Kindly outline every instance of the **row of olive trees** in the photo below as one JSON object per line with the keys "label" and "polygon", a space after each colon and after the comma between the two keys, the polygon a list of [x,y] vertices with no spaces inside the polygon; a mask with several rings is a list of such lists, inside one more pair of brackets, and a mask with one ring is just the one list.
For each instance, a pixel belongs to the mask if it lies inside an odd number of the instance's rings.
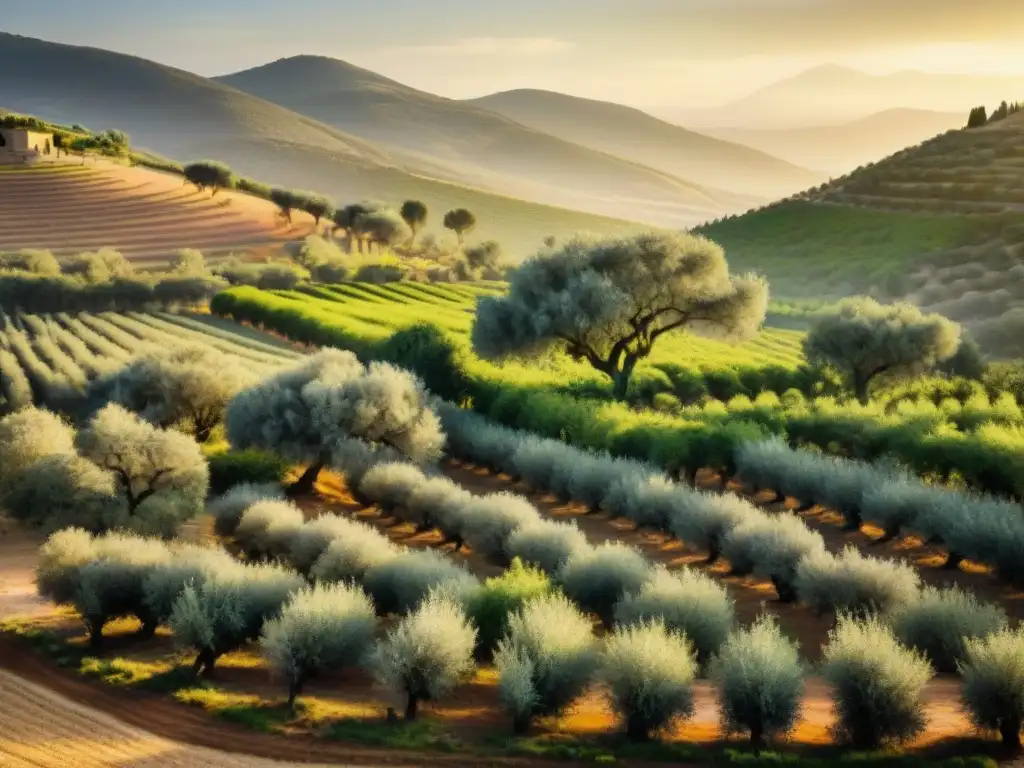
{"label": "row of olive trees", "polygon": [[[615,397],[625,399],[635,367],[651,354],[657,341],[666,334],[685,332],[732,341],[746,340],[761,330],[768,304],[768,285],[757,276],[731,277],[722,248],[703,237],[671,234],[644,234],[630,238],[603,240],[576,238],[558,249],[545,250],[515,270],[506,296],[481,298],[472,331],[473,349],[486,359],[520,355],[538,355],[553,348],[586,362],[612,380]],[[911,305],[884,306],[866,297],[841,302],[834,314],[823,317],[808,335],[803,348],[810,363],[835,368],[856,398],[867,403],[871,385],[881,378],[904,378],[932,370],[958,353],[961,347],[960,326],[936,314],[925,314]]]}
{"label": "row of olive trees", "polygon": [[[426,224],[429,214],[426,204],[418,200],[406,200],[397,211],[383,203],[368,201],[338,207],[326,196],[310,191],[277,187],[268,190],[268,199],[279,207],[282,217],[290,224],[293,212],[302,211],[311,216],[317,225],[324,219],[331,221],[333,231],[341,231],[362,250],[365,245],[392,246],[412,241]],[[203,160],[187,164],[183,170],[185,180],[201,190],[208,190],[215,196],[220,190],[239,188],[239,177],[224,163]],[[476,226],[476,217],[468,209],[458,208],[447,212],[443,219],[443,226],[455,233],[462,246],[465,234]]]}

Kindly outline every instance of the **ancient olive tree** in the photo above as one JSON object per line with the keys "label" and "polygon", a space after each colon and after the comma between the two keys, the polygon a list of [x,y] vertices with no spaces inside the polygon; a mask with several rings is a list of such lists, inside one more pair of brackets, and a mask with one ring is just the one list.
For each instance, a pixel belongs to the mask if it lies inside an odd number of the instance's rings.
{"label": "ancient olive tree", "polygon": [[403,204],[400,210],[401,216],[408,226],[414,238],[425,224],[428,216],[428,209],[424,202],[417,200],[407,200]]}
{"label": "ancient olive tree", "polygon": [[260,448],[276,452],[293,461],[306,463],[309,467],[290,489],[294,495],[311,491],[319,473],[339,449],[352,440],[375,447],[387,447],[419,464],[439,459],[444,441],[438,418],[428,405],[428,394],[420,380],[404,370],[376,362],[365,368],[350,352],[329,349],[240,393],[228,405],[226,420],[228,438],[235,448]]}
{"label": "ancient olive tree", "polygon": [[189,518],[201,509],[208,489],[209,473],[207,463],[197,443],[191,438],[178,432],[159,429],[118,405],[111,404],[100,410],[76,437],[75,444],[81,456],[113,474],[118,494],[128,519],[141,515],[154,518],[153,523],[164,533],[174,524]]}
{"label": "ancient olive tree", "polygon": [[596,241],[577,237],[556,251],[544,251],[521,265],[512,276],[507,296],[481,298],[472,332],[473,348],[484,358],[500,358],[517,354],[538,355],[551,348],[562,349],[576,360],[583,360],[612,379],[616,398],[624,400],[635,366],[650,354],[658,339],[672,331],[688,331],[700,335],[731,340],[746,339],[758,331],[767,309],[767,284],[758,277],[731,277],[722,248],[705,239],[685,234],[650,233],[622,239]]}
{"label": "ancient olive tree", "polygon": [[831,366],[845,378],[848,387],[863,404],[868,402],[872,383],[881,376],[892,378],[916,375],[932,369],[939,363],[954,356],[960,345],[960,326],[937,314],[925,314],[911,304],[883,305],[868,297],[856,297],[840,303],[836,311],[817,322],[804,340],[804,352],[810,363]]}
{"label": "ancient olive tree", "polygon": [[211,196],[215,196],[220,189],[233,189],[238,181],[231,169],[225,164],[213,161],[204,160],[191,163],[184,167],[184,174],[186,181],[193,184],[201,191],[211,190]]}
{"label": "ancient olive tree", "polygon": [[207,442],[214,428],[223,420],[225,410],[233,396],[254,381],[255,375],[237,361],[225,357],[209,347],[193,345],[149,352],[135,358],[111,377],[95,382],[95,387],[104,389],[110,401],[120,404],[154,425],[162,428],[177,427],[194,435],[198,442]]}
{"label": "ancient olive tree", "polygon": [[464,241],[464,234],[475,228],[477,222],[474,214],[468,210],[460,208],[447,212],[443,220],[443,224],[445,228],[455,232],[461,246]]}

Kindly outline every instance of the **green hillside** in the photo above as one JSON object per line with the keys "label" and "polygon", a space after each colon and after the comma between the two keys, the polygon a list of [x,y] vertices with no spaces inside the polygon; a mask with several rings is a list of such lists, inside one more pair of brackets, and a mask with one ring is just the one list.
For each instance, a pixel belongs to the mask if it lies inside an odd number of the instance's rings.
{"label": "green hillside", "polygon": [[135,148],[148,149],[182,162],[207,157],[226,162],[242,175],[270,184],[311,189],[333,196],[339,204],[367,198],[399,202],[410,197],[423,198],[433,213],[426,231],[444,234],[439,222],[444,211],[454,207],[468,207],[478,215],[477,239],[499,239],[513,258],[521,258],[537,249],[546,235],[566,237],[581,229],[606,234],[638,230],[643,226],[620,219],[590,215],[487,192],[459,181],[459,173],[435,159],[417,157],[364,140],[206,78],[135,57],[91,48],[65,45],[0,33],[0,90],[5,108],[66,124],[78,123],[96,131],[113,128],[128,132]]}
{"label": "green hillside", "polygon": [[723,244],[734,267],[760,271],[769,277],[774,297],[834,298],[855,293],[869,293],[888,299],[906,299],[965,324],[990,354],[1018,356],[1024,352],[1024,160],[1024,113],[982,128],[951,131],[791,199],[745,215],[706,224],[697,230]]}

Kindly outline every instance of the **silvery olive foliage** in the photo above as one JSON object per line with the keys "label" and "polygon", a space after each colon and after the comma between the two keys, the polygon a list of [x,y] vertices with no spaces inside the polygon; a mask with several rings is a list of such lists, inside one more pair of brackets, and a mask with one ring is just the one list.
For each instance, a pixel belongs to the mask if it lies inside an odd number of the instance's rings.
{"label": "silvery olive foliage", "polygon": [[956,353],[961,341],[960,326],[938,314],[923,312],[912,304],[883,305],[868,297],[857,297],[841,301],[835,312],[820,319],[808,334],[804,342],[804,354],[810,362],[831,366],[844,376],[851,392],[864,403],[868,402],[871,384],[880,376],[892,378],[914,375],[930,370]]}
{"label": "silvery olive foliage", "polygon": [[901,743],[913,738],[923,730],[925,723],[922,697],[925,686],[933,674],[932,667],[923,655],[900,644],[889,627],[879,618],[856,619],[841,615],[823,650],[822,674],[833,689],[837,715],[836,736],[860,748],[875,748],[891,742]]}
{"label": "silvery olive foliage", "polygon": [[896,636],[902,643],[923,653],[941,673],[955,673],[966,656],[966,649],[969,642],[1004,630],[1008,623],[1007,614],[1000,606],[979,601],[973,594],[957,587],[938,589],[929,586],[922,589],[918,595],[898,606],[888,619]]}
{"label": "silvery olive foliage", "polygon": [[234,540],[241,550],[251,559],[286,560],[293,542],[305,525],[304,512],[289,501],[266,500],[253,504],[243,513],[234,533]]}
{"label": "silvery olive foliage", "polygon": [[[116,487],[129,518],[151,518],[155,524],[147,526],[164,535],[172,535],[178,523],[192,517],[202,509],[209,483],[209,469],[198,444],[190,437],[177,432],[159,429],[119,406],[108,405],[95,414],[87,426],[77,434],[75,444],[80,454],[114,476]],[[144,529],[147,523],[139,522]]]}
{"label": "silvery olive foliage", "polygon": [[726,641],[736,622],[734,602],[723,587],[712,578],[696,570],[685,568],[673,572],[661,566],[654,568],[649,578],[638,591],[625,594],[614,608],[616,626],[640,625],[655,620],[662,622],[667,629],[682,632],[692,645],[698,662],[705,665]]}
{"label": "silvery olive foliage", "polygon": [[97,533],[120,527],[134,527],[140,520],[129,520],[126,509],[118,493],[113,475],[74,453],[50,455],[37,461],[20,473],[5,496],[5,504],[11,517],[27,526],[47,532],[56,531],[67,526],[76,526]]}
{"label": "silvery olive foliage", "polygon": [[463,537],[473,550],[489,557],[499,557],[504,555],[509,538],[519,528],[540,522],[540,515],[536,508],[524,497],[512,493],[502,492],[472,497],[464,504],[462,528]]}
{"label": "silvery olive foliage", "polygon": [[575,602],[584,610],[596,614],[606,626],[611,626],[614,618],[614,607],[625,594],[638,592],[652,575],[652,566],[637,549],[617,542],[605,542],[599,546],[578,552],[571,557],[555,577],[556,584],[561,587],[567,597]]}
{"label": "silvery olive foliage", "polygon": [[534,522],[530,522],[515,529],[508,538],[505,545],[505,553],[510,559],[518,558],[524,563],[536,566],[549,575],[553,575],[563,567],[574,555],[590,548],[585,535],[573,521],[566,522],[543,519]]}
{"label": "silvery olive foliage", "polygon": [[178,427],[193,434],[198,442],[206,442],[215,427],[221,423],[228,404],[234,395],[255,381],[255,374],[235,358],[223,355],[213,348],[202,345],[191,345],[147,352],[129,362],[126,366],[107,378],[96,382],[108,395],[110,401],[119,404],[155,425],[163,428]]}
{"label": "silvery olive foliage", "polygon": [[723,541],[723,553],[736,573],[752,573],[771,579],[781,601],[790,602],[796,598],[795,583],[797,567],[802,558],[810,554],[824,550],[824,543],[820,534],[808,528],[800,517],[788,515],[776,516],[766,515],[747,521],[732,529]]}
{"label": "silvery olive foliage", "polygon": [[177,599],[187,585],[198,587],[212,575],[225,573],[244,568],[243,564],[234,558],[225,549],[191,544],[181,544],[173,547],[170,560],[148,574],[143,585],[144,601],[153,621],[159,624],[167,623]]}
{"label": "silvery olive foliage", "polygon": [[618,628],[606,638],[601,656],[599,676],[609,689],[612,706],[624,724],[627,737],[642,741],[671,726],[675,721],[692,716],[694,709],[692,685],[699,669],[690,644],[684,633],[667,629],[659,619]]}
{"label": "silvery olive foliage", "polygon": [[[431,590],[442,587],[457,592],[474,588],[478,583],[475,577],[462,567],[443,554],[433,550],[405,550],[374,565],[366,570],[363,579],[363,586],[371,596],[378,611],[382,615],[393,613],[404,614],[414,610],[427,597]],[[320,572],[319,567],[314,567],[314,576]]]}
{"label": "silvery olive foliage", "polygon": [[847,546],[837,557],[824,550],[815,550],[799,562],[794,583],[799,600],[817,613],[829,612],[862,615],[886,612],[916,600],[920,586],[920,576],[914,567],[898,560],[866,557],[855,546]]}
{"label": "silvery olive foliage", "polygon": [[1006,746],[1019,750],[1021,743],[1021,731],[1024,726],[1024,630],[1018,628],[1013,630],[1005,628],[995,633],[967,640],[960,670],[963,679],[962,696],[964,708],[979,728],[998,732]]}
{"label": "silvery olive foliage", "polygon": [[757,277],[731,277],[722,248],[708,240],[688,234],[646,233],[634,236],[600,241],[578,237],[553,250],[544,250],[521,265],[512,276],[507,296],[481,298],[472,332],[473,349],[484,358],[499,358],[515,354],[539,354],[555,346],[613,379],[615,394],[624,399],[632,372],[639,361],[649,355],[659,337],[676,329],[723,339],[742,339],[758,332],[767,310],[768,286]]}
{"label": "silvery olive foliage", "polygon": [[19,474],[44,457],[60,454],[71,454],[75,453],[73,429],[56,415],[48,411],[30,406],[0,418],[0,507],[3,507],[3,497]]}
{"label": "silvery olive foliage", "polygon": [[494,655],[494,663],[499,675],[499,696],[502,707],[512,716],[515,729],[519,734],[528,729],[534,718],[560,714],[581,695],[592,680],[598,664],[598,646],[593,634],[591,620],[563,595],[550,594],[529,600],[520,610],[509,617],[507,635],[499,642]]}
{"label": "silvery olive foliage", "polygon": [[7,415],[32,406],[33,396],[31,385],[15,354],[0,345],[0,416]]}
{"label": "silvery olive foliage", "polygon": [[169,622],[178,644],[198,652],[193,668],[195,673],[211,674],[219,657],[258,637],[266,621],[278,614],[290,595],[304,586],[302,576],[275,565],[258,564],[211,574],[200,584],[188,584],[174,602]]}
{"label": "silvery olive foliage", "polygon": [[311,489],[320,470],[330,462],[347,441],[356,440],[373,446],[390,448],[415,463],[430,463],[439,458],[444,445],[444,438],[438,419],[428,405],[428,395],[421,381],[406,371],[381,362],[364,367],[351,353],[328,349],[239,393],[228,406],[226,420],[228,438],[236,448],[262,448],[276,452],[292,460],[309,464],[308,470],[293,488],[297,491]]}
{"label": "silvery olive foliage", "polygon": [[373,644],[377,619],[372,603],[360,587],[344,584],[310,586],[293,594],[277,616],[265,624],[260,638],[260,649],[271,670],[288,684],[288,706],[293,706],[308,679],[323,671],[358,665],[365,659]]}
{"label": "silvery olive foliage", "polygon": [[370,665],[378,681],[387,688],[405,697],[405,719],[415,720],[420,701],[437,701],[452,691],[458,682],[474,670],[473,655],[476,638],[476,631],[457,602],[439,594],[431,594],[414,611],[402,618],[399,622],[376,647],[370,661]]}
{"label": "silvery olive foliage", "polygon": [[283,488],[273,484],[239,483],[207,504],[207,512],[213,517],[215,532],[221,536],[229,536],[234,533],[243,514],[251,506],[263,500],[282,500],[284,496]]}
{"label": "silvery olive foliage", "polygon": [[[311,578],[318,583],[344,582],[352,580],[361,581],[368,571],[384,564],[402,554],[402,550],[374,527],[362,522],[336,518],[348,524],[342,535],[333,538],[311,567],[309,573]],[[303,538],[301,533],[293,545],[293,552],[301,551]],[[390,584],[388,571],[384,575],[378,574],[378,578]],[[314,520],[305,530],[316,526]]]}
{"label": "silvery olive foliage", "polygon": [[712,661],[708,676],[716,687],[724,724],[727,731],[734,733],[749,733],[752,745],[759,746],[766,740],[785,736],[792,730],[799,716],[804,683],[804,670],[800,661],[796,644],[782,634],[774,617],[765,614],[748,628],[739,630],[730,636]]}

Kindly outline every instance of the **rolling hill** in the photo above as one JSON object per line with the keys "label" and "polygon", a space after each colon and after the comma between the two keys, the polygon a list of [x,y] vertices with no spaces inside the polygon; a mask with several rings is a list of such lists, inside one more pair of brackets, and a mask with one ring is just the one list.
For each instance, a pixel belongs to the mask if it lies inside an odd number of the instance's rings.
{"label": "rolling hill", "polygon": [[501,240],[514,258],[530,254],[548,234],[564,237],[581,230],[612,234],[634,231],[644,226],[621,218],[602,217],[491,193],[460,182],[459,174],[438,161],[387,149],[206,78],[132,56],[0,33],[0,93],[4,107],[63,123],[80,123],[94,130],[117,128],[130,134],[134,145],[184,161],[205,157],[226,161],[242,174],[270,184],[309,188],[331,195],[340,203],[369,197],[397,202],[413,196],[424,200],[434,213],[427,231],[441,232],[439,211],[461,206],[474,210],[480,223],[474,236]]}
{"label": "rolling hill", "polygon": [[108,161],[89,161],[85,166],[75,161],[9,166],[0,165],[0,252],[31,248],[48,249],[61,257],[106,247],[114,248],[140,266],[160,264],[181,248],[197,248],[212,262],[232,251],[272,253],[288,241],[307,235],[312,229],[312,222],[298,222],[292,227],[284,226],[274,205],[250,196],[227,191],[213,198],[189,185],[182,185],[180,178],[146,169],[124,167]]}
{"label": "rolling hill", "polygon": [[757,269],[768,276],[776,297],[836,297],[866,291],[889,299],[905,299],[964,323],[987,351],[1007,355],[1024,355],[1024,112],[980,129],[950,131],[785,202],[698,228],[724,245],[734,266]]}
{"label": "rolling hill", "polygon": [[548,91],[523,89],[498,93],[467,102],[494,111],[526,125],[576,143],[636,161],[702,183],[772,198],[787,195],[822,181],[824,176],[731,140],[706,136],[666,122],[639,110],[617,104],[580,98]]}
{"label": "rolling hill", "polygon": [[339,60],[315,56],[297,56],[218,78],[219,82],[363,138],[432,159],[458,171],[464,180],[482,188],[601,213],[623,212],[627,216],[669,226],[698,220],[703,212],[744,210],[759,199],[752,189],[738,194],[723,191],[707,176],[697,185],[687,177],[675,177],[671,168],[654,168],[559,138],[475,105],[442,98],[407,86]]}
{"label": "rolling hill", "polygon": [[898,108],[887,110],[850,122],[801,128],[776,129],[708,128],[705,133],[756,148],[799,165],[836,175],[844,174],[863,164],[881,159],[905,147],[913,145],[952,129],[963,127],[966,121],[965,113]]}
{"label": "rolling hill", "polygon": [[680,111],[670,117],[699,129],[710,127],[736,127],[760,129],[796,128],[856,120],[887,110],[899,108],[906,109],[952,111],[962,113],[965,121],[969,108],[985,103],[990,110],[1002,100],[1019,99],[1024,90],[1024,77],[1000,75],[953,75],[906,71],[883,75],[873,75],[846,67],[829,64],[816,67],[771,84],[733,102],[710,109]]}

